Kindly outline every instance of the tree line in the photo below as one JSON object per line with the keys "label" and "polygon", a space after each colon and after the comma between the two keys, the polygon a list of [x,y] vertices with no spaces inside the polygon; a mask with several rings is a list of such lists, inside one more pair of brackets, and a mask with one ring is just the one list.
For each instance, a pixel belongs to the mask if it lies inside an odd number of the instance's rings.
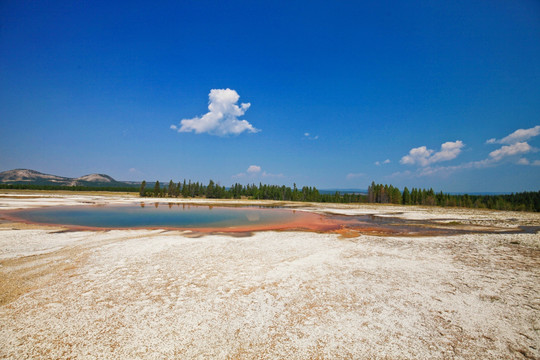
{"label": "tree line", "polygon": [[330,194],[320,192],[317,188],[305,186],[298,189],[295,183],[292,187],[261,184],[257,185],[253,184],[244,185],[237,183],[228,188],[218,185],[211,179],[207,185],[199,182],[185,181],[176,183],[171,180],[168,185],[162,186],[158,181],[152,186],[147,186],[146,180],[142,182],[140,187],[74,186],[56,185],[16,184],[0,184],[0,189],[9,189],[90,191],[133,192],[138,192],[141,197],[181,197],[186,198],[201,197],[219,199],[250,199],[334,203],[378,203],[451,207],[483,208],[487,209],[540,212],[540,191],[515,193],[504,195],[472,195],[464,194],[460,195],[446,194],[442,192],[436,193],[432,189],[406,188],[400,189],[391,185],[372,183],[368,188],[367,194],[337,192]]}
{"label": "tree line", "polygon": [[409,190],[406,186],[402,191],[398,188],[391,185],[372,183],[368,188],[368,194],[353,193],[341,193],[337,191],[333,194],[322,193],[314,187],[305,186],[300,189],[294,183],[293,188],[285,186],[259,184],[259,185],[252,184],[244,185],[237,183],[228,188],[218,185],[211,179],[207,185],[198,182],[186,181],[176,183],[171,180],[168,185],[163,186],[157,181],[153,187],[147,187],[146,181],[142,182],[139,192],[141,197],[200,197],[220,199],[256,199],[289,201],[343,203],[382,203],[406,205],[415,205],[453,207],[482,208],[501,210],[528,211],[540,212],[540,191],[518,193],[507,195],[452,195],[441,192],[435,193],[433,189],[427,189],[413,188]]}
{"label": "tree line", "polygon": [[162,186],[158,181],[152,186],[147,186],[146,180],[142,182],[139,192],[141,197],[200,197],[220,199],[253,199],[270,200],[293,201],[316,202],[365,202],[365,195],[359,194],[341,194],[337,192],[334,194],[321,194],[317,188],[305,186],[300,189],[294,183],[293,188],[285,186],[271,185],[259,183],[259,185],[252,184],[244,185],[237,183],[228,188],[218,185],[211,179],[207,185],[198,182],[186,181],[176,183],[171,180],[168,185]]}
{"label": "tree line", "polygon": [[431,189],[425,189],[413,188],[410,190],[406,187],[401,191],[391,185],[376,184],[373,182],[368,188],[368,202],[373,203],[387,203],[409,205],[420,205],[450,207],[483,208],[500,210],[523,211],[529,211],[540,212],[540,191],[532,192],[525,192],[502,195],[470,195],[466,194],[454,195],[446,194],[442,192],[436,193]]}

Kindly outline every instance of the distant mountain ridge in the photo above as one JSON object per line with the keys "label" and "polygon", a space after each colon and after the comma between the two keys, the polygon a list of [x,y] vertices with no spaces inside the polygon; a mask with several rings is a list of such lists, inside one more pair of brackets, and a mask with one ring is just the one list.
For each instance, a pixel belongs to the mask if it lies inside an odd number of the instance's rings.
{"label": "distant mountain ridge", "polygon": [[0,172],[0,183],[7,184],[20,184],[43,185],[77,186],[89,186],[98,187],[102,186],[115,187],[133,186],[133,182],[120,182],[105,174],[89,174],[76,178],[72,178],[42,173],[34,170],[26,169],[15,169],[7,171]]}

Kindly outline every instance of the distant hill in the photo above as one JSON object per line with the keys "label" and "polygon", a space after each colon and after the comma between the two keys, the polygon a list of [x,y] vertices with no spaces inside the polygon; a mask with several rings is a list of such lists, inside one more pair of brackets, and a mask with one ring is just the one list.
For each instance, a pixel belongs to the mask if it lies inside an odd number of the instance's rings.
{"label": "distant hill", "polygon": [[24,169],[15,169],[7,171],[0,172],[0,183],[5,184],[18,184],[41,185],[77,186],[100,187],[106,186],[109,187],[116,187],[137,186],[132,182],[120,182],[105,174],[92,174],[86,175],[76,178],[62,177],[62,176],[46,174],[34,170]]}

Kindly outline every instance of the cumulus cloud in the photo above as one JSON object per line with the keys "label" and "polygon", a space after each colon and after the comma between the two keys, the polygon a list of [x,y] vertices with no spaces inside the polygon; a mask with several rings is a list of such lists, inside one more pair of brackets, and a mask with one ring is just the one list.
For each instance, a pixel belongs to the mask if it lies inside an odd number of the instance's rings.
{"label": "cumulus cloud", "polygon": [[382,163],[383,165],[391,163],[390,159],[387,159],[382,162],[378,161],[375,162],[376,167],[377,166],[380,166]]}
{"label": "cumulus cloud", "polygon": [[[536,126],[528,129],[519,129],[499,140],[493,138],[486,141],[487,144],[507,144],[491,152],[488,159],[484,160],[486,162],[498,162],[507,157],[526,154],[527,153],[539,151],[525,141],[537,136],[540,135],[540,125]],[[517,162],[517,164],[524,165],[531,165],[535,166],[536,161],[532,162],[525,158],[520,158]]]}
{"label": "cumulus cloud", "polygon": [[261,171],[261,167],[256,165],[250,165],[247,170],[247,173],[253,174],[255,173],[259,173]]}
{"label": "cumulus cloud", "polygon": [[239,119],[250,108],[250,103],[245,103],[237,104],[240,97],[236,91],[231,89],[212,89],[209,94],[209,99],[208,112],[202,116],[189,119],[184,119],[180,121],[180,126],[174,125],[169,126],[171,129],[179,132],[195,132],[196,134],[205,133],[213,135],[223,136],[232,134],[237,135],[245,131],[253,133],[260,131],[254,127],[247,121]]}
{"label": "cumulus cloud", "polygon": [[403,156],[399,163],[404,164],[413,164],[418,163],[423,166],[427,166],[429,163],[428,159],[434,151],[429,149],[425,146],[420,147],[411,149],[408,155]]}
{"label": "cumulus cloud", "polygon": [[458,140],[454,142],[446,142],[441,145],[441,150],[437,152],[424,146],[411,149],[408,155],[403,156],[399,163],[404,164],[411,164],[409,165],[417,164],[421,166],[427,166],[434,163],[451,160],[457,157],[461,153],[461,149],[465,146],[462,141]]}
{"label": "cumulus cloud", "polygon": [[507,136],[499,140],[493,138],[486,141],[487,144],[492,144],[496,143],[503,144],[514,144],[519,142],[523,142],[533,137],[540,135],[540,125],[527,129],[519,129],[515,131]]}
{"label": "cumulus cloud", "polygon": [[491,152],[489,156],[496,161],[498,161],[505,157],[520,154],[524,154],[530,152],[534,149],[526,142],[518,142],[511,145],[505,145],[498,149]]}
{"label": "cumulus cloud", "polygon": [[[486,141],[489,144],[505,144],[499,148],[490,152],[488,157],[482,160],[472,161],[452,166],[433,166],[432,164],[439,162],[453,159],[459,155],[464,144],[460,141],[444,143],[441,147],[441,151],[435,152],[425,147],[413,148],[409,153],[401,159],[400,163],[405,164],[418,164],[422,166],[415,172],[410,172],[405,175],[416,177],[427,176],[447,176],[457,171],[468,169],[479,169],[497,166],[503,164],[506,158],[510,158],[519,165],[540,166],[540,160],[536,160],[532,161],[521,156],[528,153],[539,151],[525,141],[533,137],[540,135],[540,125],[529,129],[519,129],[507,136],[499,140],[494,138]],[[396,173],[395,176],[404,176],[404,173]]]}

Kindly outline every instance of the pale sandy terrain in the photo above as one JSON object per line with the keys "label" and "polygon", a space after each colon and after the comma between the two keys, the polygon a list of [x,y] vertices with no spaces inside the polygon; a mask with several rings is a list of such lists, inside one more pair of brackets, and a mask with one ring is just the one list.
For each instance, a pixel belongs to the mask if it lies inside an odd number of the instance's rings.
{"label": "pale sandy terrain", "polygon": [[[0,358],[46,358],[161,359],[175,358],[228,359],[505,359],[540,358],[540,234],[474,234],[440,237],[383,237],[363,235],[345,239],[337,234],[305,232],[259,232],[247,237],[216,235],[201,236],[188,232],[153,230],[124,230],[65,232],[60,229],[4,222],[0,224]],[[306,211],[395,216],[511,229],[521,225],[540,226],[540,214],[432,208],[389,206],[307,204]],[[0,218],[3,210],[39,206],[139,203],[140,199],[120,196],[0,194]]]}

